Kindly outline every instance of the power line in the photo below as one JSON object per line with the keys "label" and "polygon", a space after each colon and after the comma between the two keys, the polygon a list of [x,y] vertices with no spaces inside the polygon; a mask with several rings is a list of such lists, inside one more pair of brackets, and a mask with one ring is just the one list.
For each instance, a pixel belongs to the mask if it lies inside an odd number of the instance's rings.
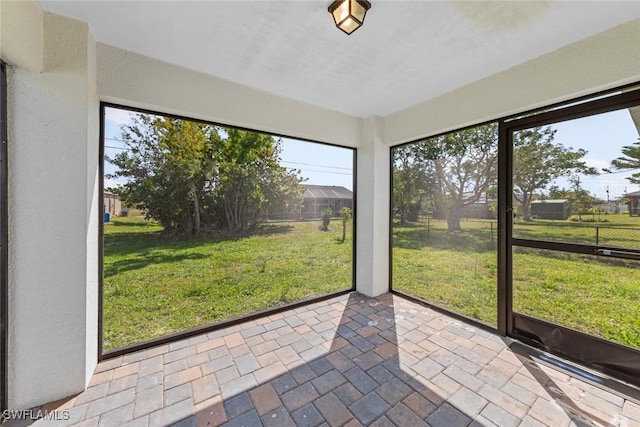
{"label": "power line", "polygon": [[324,165],[316,164],[303,163],[299,162],[287,161],[282,161],[279,163],[284,163],[302,165],[316,167],[330,168],[333,169],[347,170],[351,171],[352,169],[353,168],[340,167]]}
{"label": "power line", "polygon": [[[324,165],[298,162],[286,161],[280,161],[279,163],[293,164],[300,165],[308,166],[325,168],[341,170],[352,171],[352,168],[340,167]],[[311,172],[328,173],[346,175],[352,175],[352,173],[345,173],[325,171],[316,170],[308,169],[303,170]],[[129,150],[129,148],[123,147],[119,147],[108,145],[103,146],[106,148],[122,150]],[[103,138],[107,140],[119,142],[125,142],[125,141],[112,138]],[[289,168],[293,170],[298,168]]]}
{"label": "power line", "polygon": [[106,137],[103,139],[107,140],[119,142],[123,142],[123,143],[127,142],[127,141],[115,138],[108,138]]}
{"label": "power line", "polygon": [[[329,171],[325,171],[308,169],[304,169],[303,172],[313,172],[330,174],[339,175],[343,175],[352,176],[352,173],[335,172]],[[294,170],[298,170],[295,168],[289,168],[287,169]]]}
{"label": "power line", "polygon": [[597,176],[604,176],[613,174],[628,173],[633,172],[634,169],[624,169],[626,170],[621,170],[613,172],[614,171],[608,171],[603,173]]}

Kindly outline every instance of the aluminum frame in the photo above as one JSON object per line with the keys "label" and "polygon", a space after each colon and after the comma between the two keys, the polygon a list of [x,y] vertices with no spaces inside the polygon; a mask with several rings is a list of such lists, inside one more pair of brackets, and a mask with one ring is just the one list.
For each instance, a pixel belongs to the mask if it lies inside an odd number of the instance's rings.
{"label": "aluminum frame", "polygon": [[0,60],[0,412],[8,408],[8,325],[9,319],[8,308],[8,140],[7,67],[5,63]]}

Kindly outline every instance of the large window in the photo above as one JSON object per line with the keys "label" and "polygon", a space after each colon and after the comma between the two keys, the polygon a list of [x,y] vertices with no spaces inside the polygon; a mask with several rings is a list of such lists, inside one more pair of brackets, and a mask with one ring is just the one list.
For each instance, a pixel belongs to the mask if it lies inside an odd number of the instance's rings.
{"label": "large window", "polygon": [[104,130],[103,253],[102,350],[107,351],[299,301],[353,288],[354,150],[217,125],[104,105]]}
{"label": "large window", "polygon": [[496,321],[497,224],[496,220],[498,127],[496,123],[489,123],[392,148],[393,173],[392,180],[393,205],[392,244],[392,286],[394,290],[409,294],[480,321],[494,325]]}

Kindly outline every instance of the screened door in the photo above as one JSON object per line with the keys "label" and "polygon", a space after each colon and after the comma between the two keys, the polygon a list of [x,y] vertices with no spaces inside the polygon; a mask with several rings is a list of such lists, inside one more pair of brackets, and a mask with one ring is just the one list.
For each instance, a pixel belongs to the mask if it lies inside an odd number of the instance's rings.
{"label": "screened door", "polygon": [[632,91],[502,123],[503,210],[504,240],[501,253],[506,269],[501,281],[503,325],[509,335],[532,342],[546,349],[610,372],[622,375],[637,383],[640,375],[640,219],[629,202],[640,187],[640,92]]}

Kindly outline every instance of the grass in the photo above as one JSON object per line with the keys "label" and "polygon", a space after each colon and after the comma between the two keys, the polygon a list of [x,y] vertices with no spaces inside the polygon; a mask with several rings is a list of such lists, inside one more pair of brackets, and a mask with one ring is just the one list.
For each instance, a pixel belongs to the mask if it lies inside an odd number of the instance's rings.
{"label": "grass", "polygon": [[497,295],[496,291],[497,257],[490,235],[491,231],[489,222],[463,222],[463,231],[452,233],[446,232],[446,222],[431,220],[429,229],[424,225],[394,226],[393,231],[392,273],[394,289],[404,291],[495,326],[497,317]]}
{"label": "grass", "polygon": [[519,248],[514,255],[514,310],[532,316],[635,347],[640,348],[640,284],[638,280],[639,262],[617,260],[606,261],[596,257],[523,248]]}
{"label": "grass", "polygon": [[[266,224],[255,236],[235,239],[209,238],[164,239],[160,237],[161,226],[135,218],[113,218],[113,224],[105,225],[104,290],[104,351],[201,325],[281,305],[303,298],[352,287],[352,237],[341,243],[341,223],[333,221],[330,232],[319,231],[320,222]],[[640,349],[640,282],[637,278],[640,263],[547,251],[518,248],[514,253],[514,310],[635,347]],[[497,227],[488,221],[463,221],[463,231],[449,233],[443,221],[430,220],[429,224],[421,223],[393,227],[393,288],[415,295],[490,324],[496,324]],[[595,224],[537,220],[531,223],[517,223],[514,230],[517,237],[585,243],[594,236]],[[609,215],[603,226],[615,231],[607,244],[640,248],[640,237],[631,229],[640,228],[640,218],[630,218],[626,215]]]}
{"label": "grass", "polygon": [[[636,262],[555,252],[517,248],[513,258],[514,294],[513,306],[516,311],[556,323],[640,349],[640,282],[638,278],[640,263]],[[492,243],[490,223],[483,221],[468,221],[463,223],[463,232],[448,232],[444,221],[430,220],[429,224],[395,225],[393,231],[393,287],[490,324],[496,325],[497,254],[495,247],[496,227]],[[516,224],[514,234],[521,238],[588,243],[584,240],[595,235],[593,222],[587,225],[568,222],[535,221],[534,223]],[[640,248],[640,234],[630,229],[640,228],[640,218],[630,218],[625,214],[607,216],[608,222],[602,225],[614,228],[606,245]]]}
{"label": "grass", "polygon": [[333,221],[329,233],[318,230],[319,222],[277,223],[264,225],[255,236],[241,238],[215,238],[209,237],[173,239],[162,238],[160,226],[142,218],[113,218],[113,223],[104,226],[104,334],[103,347],[105,351],[190,328],[274,307],[305,298],[352,287],[352,238],[349,233],[345,242],[341,243],[342,229],[340,221]]}

